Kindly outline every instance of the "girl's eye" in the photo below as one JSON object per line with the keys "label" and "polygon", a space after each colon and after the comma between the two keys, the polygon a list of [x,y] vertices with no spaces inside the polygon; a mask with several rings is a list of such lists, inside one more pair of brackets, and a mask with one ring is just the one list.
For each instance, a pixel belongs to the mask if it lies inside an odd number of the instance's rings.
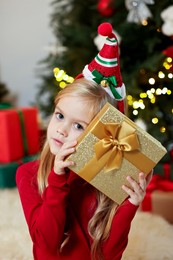
{"label": "girl's eye", "polygon": [[75,128],[78,130],[84,130],[84,128],[81,124],[77,123],[75,123]]}
{"label": "girl's eye", "polygon": [[64,117],[61,113],[57,112],[55,113],[57,118],[59,119],[63,119]]}

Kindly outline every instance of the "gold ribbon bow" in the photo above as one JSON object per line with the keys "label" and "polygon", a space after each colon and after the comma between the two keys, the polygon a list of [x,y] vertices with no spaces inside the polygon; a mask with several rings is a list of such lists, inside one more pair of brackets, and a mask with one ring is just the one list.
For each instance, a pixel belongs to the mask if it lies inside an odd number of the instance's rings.
{"label": "gold ribbon bow", "polygon": [[85,179],[86,181],[91,182],[92,179],[104,169],[104,172],[108,172],[115,169],[119,171],[123,160],[125,159],[137,168],[147,174],[155,165],[155,162],[142,153],[140,149],[140,144],[136,130],[135,124],[131,121],[124,119],[123,123],[108,123],[108,124],[98,121],[98,116],[89,127],[87,131],[95,136],[98,140],[94,145],[93,157],[78,170],[78,175]]}
{"label": "gold ribbon bow", "polygon": [[99,123],[103,125],[92,130],[92,132],[100,139],[99,142],[94,145],[94,148],[97,160],[101,160],[103,162],[104,160],[105,172],[107,172],[116,169],[120,169],[121,165],[123,159],[124,153],[139,150],[140,146],[138,138],[134,128],[124,121],[122,124],[118,124],[114,123],[110,124],[105,124]]}

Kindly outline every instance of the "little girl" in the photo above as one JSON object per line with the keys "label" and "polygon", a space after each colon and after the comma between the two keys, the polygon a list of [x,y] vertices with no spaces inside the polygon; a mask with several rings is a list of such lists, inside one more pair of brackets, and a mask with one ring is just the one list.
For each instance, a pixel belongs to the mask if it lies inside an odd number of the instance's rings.
{"label": "little girl", "polygon": [[151,178],[151,174],[145,179],[144,174],[140,173],[138,183],[128,176],[127,179],[131,188],[123,185],[122,188],[127,194],[128,198],[119,206],[107,197],[77,175],[67,168],[75,163],[71,161],[65,161],[66,157],[75,151],[78,138],[101,108],[108,102],[116,107],[116,102],[104,89],[100,87],[94,82],[82,78],[76,80],[58,93],[55,99],[55,110],[51,118],[47,131],[47,139],[43,148],[39,161],[28,162],[19,167],[17,171],[16,179],[25,217],[33,244],[33,253],[34,259],[41,260],[103,260],[120,260],[127,245],[131,222],[134,217],[139,205],[144,198],[147,185]]}

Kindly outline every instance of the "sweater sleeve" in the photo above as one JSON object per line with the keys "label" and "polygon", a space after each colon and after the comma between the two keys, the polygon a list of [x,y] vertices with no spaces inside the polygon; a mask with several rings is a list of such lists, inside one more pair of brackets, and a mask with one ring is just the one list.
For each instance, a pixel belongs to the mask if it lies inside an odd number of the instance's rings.
{"label": "sweater sleeve", "polygon": [[66,202],[69,191],[69,186],[68,188],[67,182],[68,174],[60,175],[54,174],[54,171],[51,172],[48,179],[48,186],[45,190],[42,197],[38,192],[37,184],[33,180],[33,176],[36,180],[36,174],[34,176],[30,166],[30,163],[26,163],[18,168],[16,175],[16,180],[19,193],[24,213],[31,237],[34,243],[43,250],[48,249],[53,253],[57,251],[61,244],[63,240],[64,230],[66,219]]}
{"label": "sweater sleeve", "polygon": [[106,241],[103,245],[103,251],[104,259],[118,260],[121,259],[123,253],[127,245],[128,241],[128,235],[130,230],[131,224],[132,221],[135,215],[138,208],[138,206],[136,206],[130,203],[128,199],[126,200],[125,200],[123,204],[119,206],[115,214],[112,224],[109,238]]}

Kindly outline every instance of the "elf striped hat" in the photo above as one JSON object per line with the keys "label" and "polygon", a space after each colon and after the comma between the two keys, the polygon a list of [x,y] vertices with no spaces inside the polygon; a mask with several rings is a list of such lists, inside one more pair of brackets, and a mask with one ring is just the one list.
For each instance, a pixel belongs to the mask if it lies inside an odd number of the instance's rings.
{"label": "elf striped hat", "polygon": [[118,102],[118,109],[124,113],[124,99],[126,95],[125,86],[123,82],[122,83],[122,78],[120,70],[119,53],[119,49],[117,39],[113,32],[112,25],[106,22],[99,25],[98,30],[98,34],[103,36],[107,36],[104,44],[102,48],[95,58],[91,62],[91,63],[86,65],[81,74],[77,76],[77,78],[84,77],[89,80],[94,81],[102,86],[109,95],[116,99]]}

